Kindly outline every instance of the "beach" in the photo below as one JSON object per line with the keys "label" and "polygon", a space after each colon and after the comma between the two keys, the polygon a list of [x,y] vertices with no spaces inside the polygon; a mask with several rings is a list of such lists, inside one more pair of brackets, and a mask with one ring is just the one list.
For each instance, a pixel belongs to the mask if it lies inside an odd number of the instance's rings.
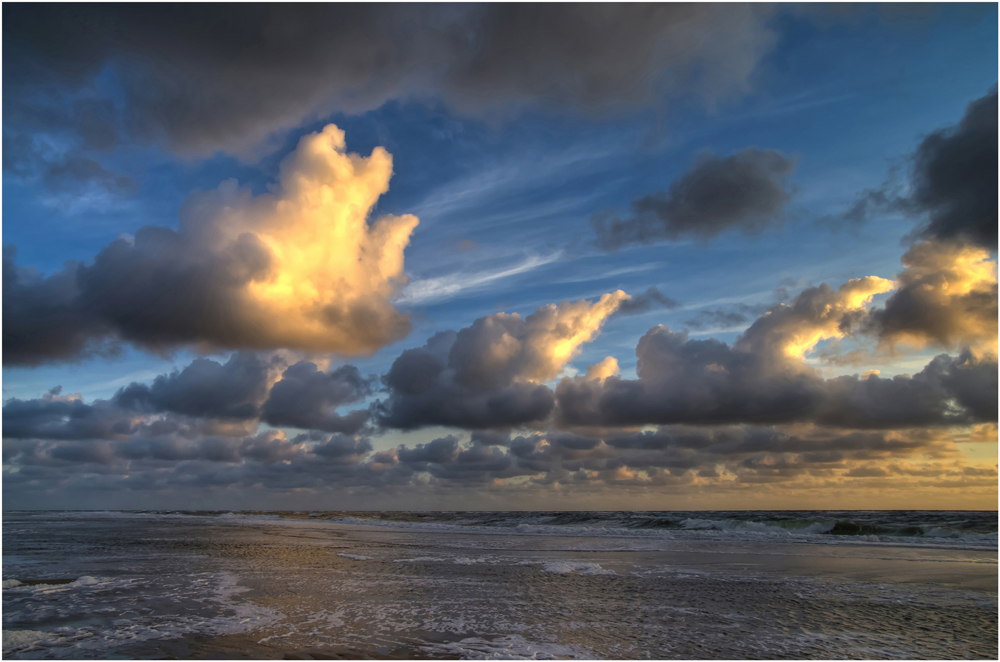
{"label": "beach", "polygon": [[569,524],[517,524],[471,518],[350,516],[342,513],[18,513],[4,514],[4,656],[14,658],[366,659],[371,658],[555,659],[932,658],[976,659],[997,657],[997,534],[982,533],[931,538],[884,535],[842,536],[736,525],[716,514],[717,527],[627,529],[602,516]]}

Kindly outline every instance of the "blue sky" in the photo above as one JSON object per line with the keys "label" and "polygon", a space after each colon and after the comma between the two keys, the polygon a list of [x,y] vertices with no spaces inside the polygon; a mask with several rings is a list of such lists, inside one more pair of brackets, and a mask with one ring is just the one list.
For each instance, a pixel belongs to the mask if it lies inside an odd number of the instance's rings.
{"label": "blue sky", "polygon": [[[995,12],[975,22],[954,6],[935,21],[915,20],[821,28],[795,16],[782,16],[779,44],[760,64],[752,94],[709,111],[696,101],[668,111],[660,131],[652,111],[601,121],[529,112],[498,127],[455,115],[439,105],[394,102],[360,115],[332,114],[288,133],[281,148],[250,165],[226,156],[186,162],[154,148],[137,149],[112,160],[135,169],[140,188],[134,196],[87,203],[54,201],[42,186],[4,176],[4,244],[17,246],[19,262],[50,273],[68,259],[87,261],[112,239],[146,225],[178,226],[177,212],[191,191],[210,189],[229,177],[261,191],[274,179],[278,164],[303,135],[332,122],[345,130],[350,151],[366,154],[381,144],[394,156],[394,175],[388,193],[379,200],[378,212],[416,214],[422,221],[406,254],[408,272],[414,281],[451,275],[502,273],[539,262],[539,266],[413,307],[424,318],[400,347],[422,344],[429,335],[499,310],[529,312],[543,302],[592,297],[614,288],[640,292],[653,284],[686,307],[617,321],[575,362],[584,367],[604,343],[618,343],[627,350],[652,322],[682,328],[688,308],[724,299],[769,304],[783,279],[804,283],[839,283],[863,273],[892,277],[899,268],[900,238],[909,228],[906,220],[885,219],[856,230],[817,226],[814,219],[841,214],[863,189],[878,186],[928,132],[956,121],[969,101],[986,93],[997,80]],[[784,229],[749,238],[737,232],[703,244],[640,246],[607,255],[594,247],[589,218],[600,209],[626,209],[632,198],[659,189],[684,172],[701,151],[726,155],[749,145],[778,149],[797,157],[792,220]],[[108,397],[128,379],[163,373],[188,363],[193,355],[182,351],[168,359],[133,351],[112,365],[98,359],[74,366],[4,370],[4,397],[36,397],[56,384],[91,397]],[[371,372],[384,371],[399,350],[395,344],[363,363]],[[455,250],[463,238],[476,242],[475,250]],[[738,331],[713,334],[729,342]],[[114,90],[114,72],[107,71],[108,89]],[[623,364],[634,358],[619,350]]]}
{"label": "blue sky", "polygon": [[[948,5],[921,16],[819,16],[787,4],[764,23],[774,41],[752,68],[744,91],[706,100],[702,94],[674,90],[667,98],[606,114],[529,103],[501,119],[483,119],[431,93],[420,99],[392,98],[360,113],[316,108],[295,126],[281,126],[247,153],[219,150],[208,156],[179,153],[165,141],[122,140],[115,148],[90,153],[105,169],[130,176],[135,187],[116,190],[84,185],[57,190],[43,178],[6,169],[8,136],[26,132],[56,152],[72,149],[69,134],[4,123],[3,244],[17,247],[16,265],[52,275],[69,259],[89,264],[110,241],[148,225],[179,228],[179,213],[191,193],[214,189],[231,177],[257,194],[273,189],[279,165],[305,136],[333,123],[345,132],[348,151],[366,156],[381,146],[393,156],[393,177],[371,215],[414,213],[420,220],[404,253],[410,283],[395,300],[397,309],[412,316],[411,333],[367,356],[332,356],[331,366],[352,364],[364,374],[384,375],[402,350],[420,347],[436,332],[466,327],[478,318],[500,312],[527,314],[544,304],[595,298],[618,289],[637,295],[653,287],[680,305],[606,320],[598,337],[583,345],[561,374],[573,376],[610,354],[618,359],[623,380],[636,378],[636,341],[657,324],[733,344],[763,310],[808,288],[871,275],[894,279],[918,218],[892,209],[881,210],[865,223],[853,224],[843,216],[860,195],[894,177],[906,189],[911,156],[929,133],[958,123],[970,103],[997,86],[997,8]],[[610,253],[596,245],[591,219],[601,212],[628,214],[632,200],[667,189],[708,153],[724,158],[750,147],[776,150],[796,163],[787,183],[792,195],[779,220],[756,235],[730,229],[709,240],[692,238],[626,246]],[[129,345],[120,357],[3,367],[3,397],[30,401],[57,385],[88,400],[111,398],[119,388],[185,367],[202,353],[183,343],[156,354]],[[57,105],[98,97],[127,115],[129,102],[121,63],[108,60],[84,88],[49,86]],[[741,325],[696,328],[689,323],[698,313],[741,304],[755,309]],[[942,348],[926,346],[878,366],[884,376],[917,373]],[[433,427],[415,433],[383,432],[374,448],[427,441],[446,429]],[[864,366],[822,364],[815,357],[829,341],[822,341],[806,359],[827,377],[862,373]],[[42,94],[30,87],[5,85],[5,98]],[[233,350],[215,347],[209,355],[223,362]],[[876,307],[890,298],[888,291],[870,300]]]}

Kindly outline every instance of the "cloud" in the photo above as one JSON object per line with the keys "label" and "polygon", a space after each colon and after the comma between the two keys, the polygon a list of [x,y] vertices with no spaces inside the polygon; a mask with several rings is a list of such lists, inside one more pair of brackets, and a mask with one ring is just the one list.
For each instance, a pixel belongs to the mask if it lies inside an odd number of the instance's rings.
{"label": "cloud", "polygon": [[287,368],[271,389],[261,411],[262,420],[271,425],[349,434],[357,433],[369,419],[367,410],[353,410],[342,417],[334,411],[341,406],[356,403],[371,394],[374,377],[364,378],[355,366],[343,366],[328,373],[320,372],[312,362],[302,361]]}
{"label": "cloud", "polygon": [[143,419],[142,415],[124,410],[113,401],[97,400],[88,405],[79,397],[60,395],[61,388],[57,387],[39,399],[23,400],[15,398],[8,399],[3,406],[3,437],[19,439],[119,439],[128,437]]}
{"label": "cloud", "polygon": [[770,226],[780,224],[785,207],[791,195],[785,181],[794,168],[794,161],[776,151],[747,148],[726,158],[710,155],[703,155],[689,171],[671,185],[669,191],[645,196],[632,203],[633,215],[623,220],[615,214],[599,214],[592,220],[599,246],[610,251],[635,243],[646,244],[665,240],[674,241],[687,237],[708,240],[723,232],[736,229],[749,233],[758,233]]}
{"label": "cloud", "polygon": [[412,281],[401,294],[398,302],[409,304],[422,304],[449,299],[461,293],[480,289],[498,280],[530,271],[556,261],[562,256],[557,252],[546,256],[534,255],[528,257],[518,265],[502,269],[470,273],[461,272],[439,277]]}
{"label": "cloud", "polygon": [[639,314],[647,312],[655,306],[661,306],[669,310],[679,307],[680,303],[673,299],[664,295],[655,287],[649,287],[645,293],[637,295],[633,295],[628,299],[621,302],[618,308],[618,314],[626,315]]}
{"label": "cloud", "polygon": [[878,188],[864,191],[844,217],[853,224],[863,222],[879,211],[900,212],[923,219],[914,232],[918,238],[971,244],[992,251],[997,249],[998,205],[998,118],[997,91],[995,87],[989,94],[971,102],[959,124],[934,131],[924,139],[911,157],[912,169],[909,180],[909,193],[904,193],[898,183],[892,180]]}
{"label": "cloud", "polygon": [[270,382],[270,374],[275,367],[275,360],[267,362],[254,352],[237,352],[224,364],[205,358],[196,359],[182,370],[175,370],[172,374],[156,376],[151,385],[133,383],[119,391],[114,398],[123,409],[141,412],[171,412],[195,417],[247,419],[257,418],[259,405],[267,395]]}
{"label": "cloud", "polygon": [[876,295],[890,291],[895,287],[892,281],[874,276],[849,280],[836,291],[825,284],[802,291],[790,305],[780,304],[774,306],[755,321],[734,345],[736,349],[762,356],[770,365],[785,367],[792,361],[800,359],[820,341],[835,338],[843,338],[866,313],[865,305]]}
{"label": "cloud", "polygon": [[694,330],[719,329],[727,329],[743,325],[767,310],[767,306],[752,306],[747,304],[737,303],[728,310],[723,308],[712,310],[700,310],[694,318],[686,320],[684,324]]}
{"label": "cloud", "polygon": [[111,336],[109,325],[88,312],[79,302],[76,276],[79,264],[68,261],[62,270],[45,278],[35,269],[15,267],[16,250],[12,245],[3,248],[3,349],[5,364],[34,365],[48,361],[80,359],[95,355],[114,356],[121,352],[121,345]]}
{"label": "cloud", "polygon": [[604,323],[628,297],[623,291],[603,295],[597,302],[581,301],[544,305],[523,320],[518,314],[498,313],[477,319],[472,325],[458,332],[443,332],[432,337],[424,347],[403,351],[383,379],[390,392],[388,401],[378,405],[379,422],[384,426],[407,429],[431,425],[444,425],[476,429],[513,426],[544,419],[552,408],[552,392],[540,383],[556,377],[567,363],[578,354],[580,345],[592,341]]}
{"label": "cloud", "polygon": [[882,309],[872,311],[866,323],[868,329],[876,334],[881,343],[891,348],[900,343],[920,348],[928,345],[948,349],[971,347],[978,353],[997,354],[998,287],[996,262],[990,259],[990,250],[970,244],[932,240],[914,244],[901,259],[905,268],[897,277],[898,289],[886,302]]}
{"label": "cloud", "polygon": [[302,137],[296,150],[281,164],[280,183],[275,192],[254,196],[230,179],[217,189],[192,197],[181,212],[181,231],[149,226],[137,230],[134,240],[118,239],[99,253],[91,265],[67,264],[63,271],[43,279],[13,265],[13,253],[4,257],[4,361],[9,364],[30,364],[78,358],[123,340],[153,351],[167,351],[175,347],[271,349],[288,348],[366,355],[408,334],[409,318],[394,309],[391,300],[406,281],[402,254],[418,221],[413,215],[383,216],[370,223],[367,218],[380,195],[387,191],[393,160],[383,148],[375,148],[369,158],[347,153],[343,132],[330,124],[321,131]]}
{"label": "cloud", "polygon": [[392,99],[442,98],[450,107],[467,114],[504,117],[526,106],[574,109],[586,113],[605,113],[697,95],[708,104],[747,93],[751,74],[776,40],[765,24],[772,11],[746,4],[720,8],[710,5],[482,5],[476,6],[284,5],[249,7],[236,18],[227,7],[169,8],[154,6],[96,6],[73,10],[42,6],[11,7],[4,12],[5,117],[9,98],[27,99],[36,87],[83,89],[105,102],[94,78],[110,69],[120,90],[118,116],[64,112],[58,104],[29,108],[28,119],[48,112],[48,125],[68,126],[92,142],[110,139],[109,125],[137,140],[164,140],[177,153],[207,155],[216,150],[245,153],[272,134],[334,111],[364,112]]}
{"label": "cloud", "polygon": [[887,380],[869,372],[864,378],[845,376],[827,380],[802,360],[820,341],[852,334],[869,313],[865,306],[875,294],[886,291],[892,283],[874,276],[850,281],[836,291],[825,285],[803,291],[790,305],[778,304],[755,321],[731,346],[714,339],[692,341],[685,332],[674,332],[663,326],[653,327],[641,338],[636,348],[638,380],[627,380],[596,368],[585,377],[564,377],[557,386],[554,420],[575,428],[681,424],[710,425],[811,423],[839,428],[873,429],[968,425],[992,421],[996,415],[996,356],[978,357],[967,351],[956,358],[941,354],[915,376],[900,375]]}
{"label": "cloud", "polygon": [[994,252],[997,248],[998,206],[998,111],[997,92],[995,87],[991,93],[970,103],[963,118],[956,127],[936,131],[924,139],[915,154],[913,205],[929,214],[930,218],[920,231],[921,236],[943,239],[965,239]]}
{"label": "cloud", "polygon": [[617,360],[610,356],[597,363],[589,366],[585,374],[585,379],[589,381],[603,381],[609,377],[620,375],[620,369]]}
{"label": "cloud", "polygon": [[71,100],[51,92],[44,96],[57,107],[38,108],[35,104],[39,96],[27,98],[9,93],[4,101],[5,130],[3,137],[3,168],[5,176],[40,184],[48,195],[41,198],[48,204],[55,204],[71,211],[86,206],[98,206],[134,192],[139,186],[132,177],[114,172],[101,163],[102,155],[119,145],[118,131],[110,117],[115,112],[113,101],[81,98]]}
{"label": "cloud", "polygon": [[376,491],[407,486],[420,490],[510,488],[540,496],[550,489],[602,490],[605,486],[661,489],[666,486],[712,491],[764,483],[793,483],[802,488],[824,484],[845,487],[844,479],[880,477],[885,487],[905,488],[913,477],[954,482],[958,488],[996,477],[995,467],[968,465],[954,446],[954,438],[939,431],[865,432],[806,427],[793,430],[767,426],[725,426],[708,429],[671,425],[641,432],[613,431],[594,437],[552,430],[482,443],[482,435],[468,443],[453,434],[426,443],[374,452],[367,437],[307,433],[288,440],[280,430],[242,437],[188,439],[167,435],[101,442],[4,440],[5,480],[21,494],[46,486],[80,490],[81,496],[108,489],[139,495],[149,491],[203,490],[218,487],[264,487],[272,495],[284,490],[311,490],[366,487]]}

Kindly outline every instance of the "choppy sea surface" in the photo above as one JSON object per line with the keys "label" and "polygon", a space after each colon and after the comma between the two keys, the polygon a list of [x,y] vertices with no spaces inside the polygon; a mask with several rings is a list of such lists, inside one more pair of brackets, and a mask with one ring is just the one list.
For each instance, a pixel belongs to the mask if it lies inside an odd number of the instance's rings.
{"label": "choppy sea surface", "polygon": [[434,512],[8,511],[3,514],[3,655],[12,659],[213,658],[358,658],[571,659],[916,658],[997,659],[997,512],[901,511],[527,512]]}
{"label": "choppy sea surface", "polygon": [[307,516],[347,523],[398,526],[414,526],[429,530],[447,530],[452,527],[482,527],[522,533],[632,537],[655,537],[677,540],[714,539],[752,542],[774,540],[826,543],[846,542],[852,544],[879,543],[896,545],[998,547],[998,512],[964,511],[679,511],[480,512],[314,512]]}

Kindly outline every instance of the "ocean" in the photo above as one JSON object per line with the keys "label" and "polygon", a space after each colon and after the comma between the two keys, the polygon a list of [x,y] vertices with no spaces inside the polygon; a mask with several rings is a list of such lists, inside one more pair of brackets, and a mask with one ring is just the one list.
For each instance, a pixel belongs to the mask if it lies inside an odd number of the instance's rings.
{"label": "ocean", "polygon": [[408,512],[8,511],[3,514],[3,655],[12,659],[234,658],[283,659],[435,658],[458,659],[805,659],[997,659],[997,512],[895,511],[536,512]]}

